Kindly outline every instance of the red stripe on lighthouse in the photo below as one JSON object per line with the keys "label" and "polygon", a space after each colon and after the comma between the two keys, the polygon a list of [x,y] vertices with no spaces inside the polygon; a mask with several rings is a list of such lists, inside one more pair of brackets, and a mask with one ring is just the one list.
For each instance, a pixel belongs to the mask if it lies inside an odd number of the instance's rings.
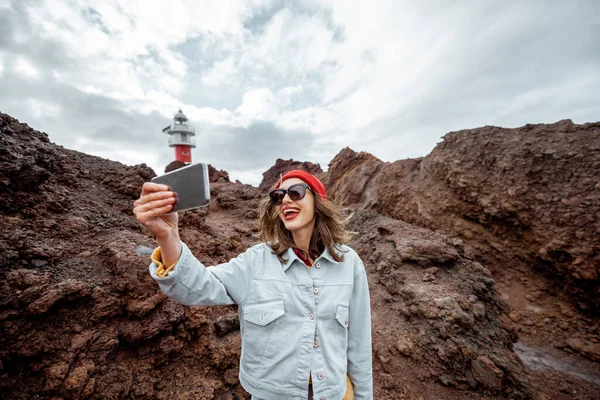
{"label": "red stripe on lighthouse", "polygon": [[191,151],[191,146],[185,145],[176,145],[174,146],[175,150],[175,157],[177,161],[185,162],[186,163],[190,163],[192,162]]}

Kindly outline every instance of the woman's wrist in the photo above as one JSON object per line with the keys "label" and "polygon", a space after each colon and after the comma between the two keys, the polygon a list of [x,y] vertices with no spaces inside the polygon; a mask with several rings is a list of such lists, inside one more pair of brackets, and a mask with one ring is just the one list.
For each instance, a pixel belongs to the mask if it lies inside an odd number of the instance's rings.
{"label": "woman's wrist", "polygon": [[158,244],[161,249],[162,261],[166,268],[170,266],[176,262],[179,258],[181,254],[182,250],[181,242],[178,231],[164,236],[156,238]]}

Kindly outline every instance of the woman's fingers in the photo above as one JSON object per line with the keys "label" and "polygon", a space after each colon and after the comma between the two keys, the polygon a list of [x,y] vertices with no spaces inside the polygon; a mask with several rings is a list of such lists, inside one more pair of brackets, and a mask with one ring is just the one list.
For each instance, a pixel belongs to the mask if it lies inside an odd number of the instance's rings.
{"label": "woman's fingers", "polygon": [[167,199],[164,199],[147,202],[139,202],[134,205],[133,212],[138,218],[148,212],[160,207],[170,204],[174,203],[171,197]]}
{"label": "woman's fingers", "polygon": [[177,229],[177,213],[166,214],[173,210],[174,205],[177,201],[176,193],[172,191],[165,185],[146,182],[142,188],[142,193],[139,199],[135,200],[133,204],[133,213],[140,224],[142,224],[145,228],[156,236],[158,236],[169,230]]}
{"label": "woman's fingers", "polygon": [[134,207],[140,204],[144,204],[151,201],[168,197],[175,196],[174,192],[169,190],[168,186],[160,184],[149,182],[145,182],[142,187],[142,191],[139,199],[134,202]]}
{"label": "woman's fingers", "polygon": [[151,182],[145,182],[142,187],[142,191],[141,196],[143,196],[150,193],[157,192],[161,192],[168,191],[169,187],[165,185]]}
{"label": "woman's fingers", "polygon": [[174,207],[170,204],[165,206],[157,208],[152,209],[152,210],[137,214],[137,218],[140,223],[145,226],[150,226],[153,221],[157,218],[167,213]]}
{"label": "woman's fingers", "polygon": [[175,198],[171,198],[165,200],[157,201],[138,206],[134,208],[134,213],[139,221],[143,224],[147,224],[151,220],[162,215],[167,213],[172,209],[174,202]]}
{"label": "woman's fingers", "polygon": [[157,192],[151,192],[144,194],[138,199],[134,203],[134,207],[140,205],[141,205],[158,200],[166,199],[171,198],[175,198],[176,194],[171,191],[161,191]]}
{"label": "woman's fingers", "polygon": [[162,207],[168,204],[173,204],[177,201],[175,197],[171,196],[171,197],[155,199],[150,201],[137,203],[139,204],[135,206],[138,212],[143,212],[152,210],[159,207]]}

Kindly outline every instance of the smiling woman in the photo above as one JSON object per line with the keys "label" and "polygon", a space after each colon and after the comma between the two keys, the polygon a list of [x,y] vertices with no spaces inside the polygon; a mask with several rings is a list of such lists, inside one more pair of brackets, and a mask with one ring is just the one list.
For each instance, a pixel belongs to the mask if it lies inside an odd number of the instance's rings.
{"label": "smiling woman", "polygon": [[167,214],[175,202],[175,194],[162,185],[145,183],[133,211],[139,221],[155,236],[160,247],[153,252],[150,273],[165,294],[185,305],[215,305],[238,304],[242,339],[242,347],[239,378],[242,386],[256,399],[373,399],[370,301],[365,268],[357,253],[345,244],[351,238],[346,229],[347,219],[333,202],[326,198],[326,189],[319,179],[305,171],[295,170],[283,175],[263,202],[260,220],[262,243],[254,246],[230,262],[206,268],[179,238],[176,213]]}

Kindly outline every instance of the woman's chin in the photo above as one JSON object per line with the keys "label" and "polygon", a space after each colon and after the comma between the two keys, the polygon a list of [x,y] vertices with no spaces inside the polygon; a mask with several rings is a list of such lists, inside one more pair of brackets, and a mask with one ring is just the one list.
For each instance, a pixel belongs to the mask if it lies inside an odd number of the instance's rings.
{"label": "woman's chin", "polygon": [[297,218],[295,219],[290,220],[286,220],[282,218],[284,225],[287,230],[292,232],[297,230],[302,227],[301,226],[300,222]]}
{"label": "woman's chin", "polygon": [[297,224],[290,222],[284,221],[284,225],[287,230],[292,232],[298,229],[298,228]]}

